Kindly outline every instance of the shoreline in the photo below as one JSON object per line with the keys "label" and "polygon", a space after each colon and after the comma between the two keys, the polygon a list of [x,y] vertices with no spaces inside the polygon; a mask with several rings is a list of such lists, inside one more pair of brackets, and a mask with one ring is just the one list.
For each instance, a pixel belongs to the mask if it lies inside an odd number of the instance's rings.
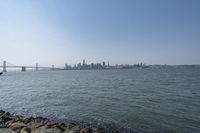
{"label": "shoreline", "polygon": [[114,132],[109,132],[102,129],[90,127],[90,126],[84,124],[70,123],[64,123],[53,120],[47,118],[41,117],[29,117],[18,115],[13,115],[10,113],[3,110],[0,110],[0,133],[112,133]]}

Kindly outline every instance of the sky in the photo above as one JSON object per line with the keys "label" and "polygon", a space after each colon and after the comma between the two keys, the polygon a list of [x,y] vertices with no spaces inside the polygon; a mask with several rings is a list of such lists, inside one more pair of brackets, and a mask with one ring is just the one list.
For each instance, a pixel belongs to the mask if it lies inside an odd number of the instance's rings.
{"label": "sky", "polygon": [[16,65],[33,65],[38,62],[40,66],[50,66],[53,64],[56,66],[64,66],[65,63],[73,65],[80,62],[85,59],[86,63],[108,61],[112,64],[134,64],[140,62],[148,64],[168,64],[172,65],[181,64],[200,64],[200,0],[0,0],[0,63],[4,60]]}

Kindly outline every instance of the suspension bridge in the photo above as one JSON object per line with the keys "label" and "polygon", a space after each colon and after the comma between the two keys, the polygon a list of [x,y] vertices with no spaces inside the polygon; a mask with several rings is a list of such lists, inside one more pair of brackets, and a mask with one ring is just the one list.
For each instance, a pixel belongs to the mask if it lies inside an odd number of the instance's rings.
{"label": "suspension bridge", "polygon": [[6,61],[2,61],[4,62],[0,62],[0,64],[3,64],[1,65],[0,66],[0,68],[3,68],[3,72],[7,72],[8,67],[9,68],[18,69],[16,68],[21,69],[22,72],[26,71],[28,69],[35,69],[35,71],[44,70],[57,70],[62,68],[55,68],[53,64],[52,67],[47,67],[39,66],[37,62],[35,65],[31,66],[19,65],[15,65]]}

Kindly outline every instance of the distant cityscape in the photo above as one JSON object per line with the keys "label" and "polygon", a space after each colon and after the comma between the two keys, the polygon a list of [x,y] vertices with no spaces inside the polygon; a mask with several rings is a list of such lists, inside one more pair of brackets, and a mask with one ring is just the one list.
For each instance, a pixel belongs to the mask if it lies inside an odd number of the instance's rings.
{"label": "distant cityscape", "polygon": [[53,64],[51,67],[39,66],[37,62],[35,66],[13,65],[12,63],[11,63],[4,61],[2,67],[0,64],[0,68],[3,68],[3,71],[1,72],[7,72],[7,69],[10,69],[15,70],[20,68],[22,72],[26,71],[26,69],[32,70],[30,69],[35,69],[35,71],[44,70],[99,70],[120,69],[125,69],[142,68],[160,68],[177,67],[177,68],[184,67],[200,67],[200,65],[196,64],[196,65],[161,65],[162,64],[147,65],[144,63],[139,63],[131,65],[129,64],[125,64],[117,65],[119,64],[114,65],[110,65],[109,61],[107,62],[103,61],[102,63],[93,63],[87,64],[85,58],[83,61],[77,64],[71,65],[65,64],[64,67],[55,67]]}
{"label": "distant cityscape", "polygon": [[[87,70],[94,69],[129,69],[138,67],[145,68],[149,67],[149,66],[142,63],[135,64],[133,65],[125,64],[117,65],[119,64],[114,65],[110,65],[109,61],[107,62],[103,61],[102,63],[93,63],[87,64],[85,58],[82,62],[81,64],[81,62],[77,64],[76,64],[73,66],[66,64],[65,65],[65,70],[85,70],[89,69]],[[51,67],[54,68],[54,66]]]}
{"label": "distant cityscape", "polygon": [[[142,68],[155,68],[172,67],[195,67],[200,65],[165,65],[167,64],[163,65],[158,64],[152,65],[147,65],[144,63],[139,63],[131,65],[129,64],[123,64],[119,65],[119,64],[114,65],[110,65],[109,61],[107,62],[103,61],[102,63],[93,63],[87,64],[85,59],[81,62],[83,63],[79,62],[79,63],[72,66],[67,64],[65,64],[65,66],[64,70],[85,70],[102,69],[125,69]],[[52,66],[52,69],[57,69],[53,67],[55,66]]]}

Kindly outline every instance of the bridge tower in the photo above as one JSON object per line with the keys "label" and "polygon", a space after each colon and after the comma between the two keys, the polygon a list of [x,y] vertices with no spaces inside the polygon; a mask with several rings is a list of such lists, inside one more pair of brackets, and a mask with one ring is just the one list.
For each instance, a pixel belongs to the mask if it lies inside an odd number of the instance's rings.
{"label": "bridge tower", "polygon": [[24,66],[23,65],[21,71],[24,72],[26,71],[26,67]]}
{"label": "bridge tower", "polygon": [[38,63],[36,63],[36,71],[38,71]]}
{"label": "bridge tower", "polygon": [[53,72],[55,69],[53,64],[52,67]]}
{"label": "bridge tower", "polygon": [[6,72],[6,61],[3,61],[3,72]]}

